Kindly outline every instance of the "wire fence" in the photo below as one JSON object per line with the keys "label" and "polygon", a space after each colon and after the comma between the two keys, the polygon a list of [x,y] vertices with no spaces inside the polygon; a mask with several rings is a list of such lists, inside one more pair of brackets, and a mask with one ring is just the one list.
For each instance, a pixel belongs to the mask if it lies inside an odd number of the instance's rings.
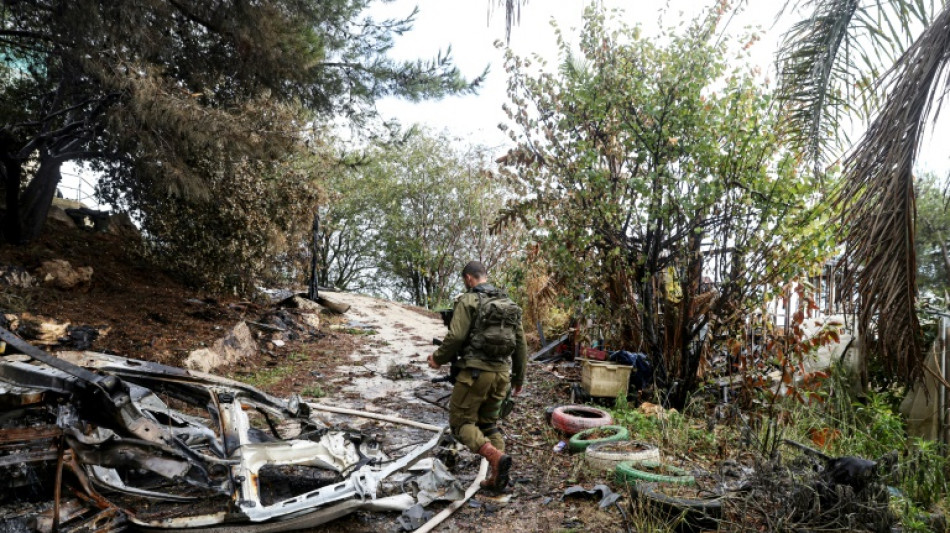
{"label": "wire fence", "polygon": [[99,205],[98,200],[95,195],[95,183],[85,178],[81,173],[64,171],[62,174],[63,179],[58,186],[58,191],[63,198],[80,202],[91,207],[95,207]]}

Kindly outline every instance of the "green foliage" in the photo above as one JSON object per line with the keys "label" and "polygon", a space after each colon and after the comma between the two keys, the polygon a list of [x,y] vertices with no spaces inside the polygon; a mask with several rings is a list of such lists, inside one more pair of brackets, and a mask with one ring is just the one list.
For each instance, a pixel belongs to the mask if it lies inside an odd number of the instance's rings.
{"label": "green foliage", "polygon": [[950,198],[947,194],[947,183],[931,173],[917,178],[915,185],[918,226],[915,242],[918,268],[918,287],[924,295],[943,297],[950,291],[950,235],[946,234],[950,226]]}
{"label": "green foliage", "polygon": [[830,379],[826,381],[821,395],[828,400],[807,405],[784,397],[773,417],[780,421],[782,437],[819,447],[830,456],[856,456],[875,460],[884,459],[878,473],[882,482],[898,489],[904,496],[904,501],[898,510],[906,526],[918,519],[919,510],[931,510],[946,499],[950,486],[950,463],[943,444],[907,435],[905,425],[896,407],[901,398],[892,391],[867,392],[860,401],[852,398],[837,369]]}
{"label": "green foliage", "polygon": [[662,386],[678,383],[670,400],[680,406],[693,388],[703,342],[702,332],[722,334],[769,290],[825,257],[831,242],[831,230],[816,207],[815,180],[798,170],[796,157],[782,147],[769,97],[750,73],[726,67],[724,45],[716,41],[719,11],[675,33],[665,33],[658,39],[641,37],[640,28],[608,23],[604,14],[591,7],[586,13],[577,53],[558,32],[562,60],[558,73],[536,73],[530,60],[508,54],[510,135],[519,144],[502,159],[502,173],[513,186],[518,201],[512,203],[509,215],[530,221],[546,261],[564,289],[565,300],[581,304],[576,313],[595,317],[611,346],[643,350],[651,356]]}
{"label": "green foliage", "polygon": [[[648,415],[638,409],[616,408],[611,410],[615,423],[627,427],[635,439],[659,445],[666,456],[685,457],[704,462],[703,468],[713,470],[712,457],[744,458],[759,457],[752,483],[761,483],[777,474],[768,467],[778,461],[789,467],[787,484],[771,485],[775,490],[788,491],[802,466],[793,459],[800,452],[785,444],[773,449],[765,449],[754,444],[765,439],[767,431],[780,433],[779,441],[790,439],[818,449],[832,457],[855,456],[880,461],[876,473],[879,483],[895,488],[902,496],[891,499],[892,508],[907,531],[926,531],[926,512],[940,512],[946,506],[950,480],[950,461],[944,444],[908,436],[894,405],[899,398],[890,392],[870,393],[860,401],[852,399],[838,374],[824,381],[817,397],[826,399],[805,404],[789,396],[780,396],[769,418],[759,419],[756,412],[746,412],[734,417],[717,418],[723,405],[713,410],[708,397],[698,393],[683,415],[668,411],[665,416]],[[757,524],[754,514],[735,518],[751,519],[751,524]]]}
{"label": "green foliage", "polygon": [[930,23],[935,16],[937,3],[930,0],[903,0],[884,2],[860,2],[852,0],[805,0],[785,3],[805,10],[805,16],[793,25],[784,36],[778,54],[779,100],[784,107],[783,124],[791,134],[791,139],[813,162],[817,173],[837,158],[850,141],[846,135],[850,119],[865,119],[880,105],[886,84],[877,83],[892,64],[913,42],[915,30]]}
{"label": "green foliage", "polygon": [[168,268],[193,285],[248,294],[261,279],[274,279],[275,258],[293,242],[299,242],[310,226],[308,219],[318,201],[318,182],[320,174],[311,174],[295,167],[289,162],[270,165],[249,163],[236,168],[232,173],[213,175],[205,184],[211,196],[203,200],[174,196],[138,195],[138,191],[131,189],[122,203],[135,208],[141,215],[142,228],[149,237],[143,243],[145,254],[155,262]]}
{"label": "green foliage", "polygon": [[616,406],[610,412],[615,424],[625,426],[630,432],[632,439],[660,446],[664,454],[671,455],[683,454],[687,455],[716,453],[717,435],[708,430],[704,421],[673,411],[648,415],[635,408]]}
{"label": "green foliage", "polygon": [[924,509],[930,509],[936,504],[945,499],[950,491],[950,462],[946,454],[946,447],[934,441],[914,437],[908,439],[905,445],[905,453],[902,457],[899,465],[898,476],[900,486],[906,497]]}
{"label": "green foliage", "polygon": [[511,227],[494,234],[490,227],[505,199],[506,191],[484,171],[486,164],[484,152],[467,148],[445,136],[426,131],[410,132],[404,142],[371,147],[360,162],[330,180],[329,202],[322,216],[323,267],[321,275],[326,281],[342,288],[359,288],[391,295],[414,304],[430,308],[449,305],[453,292],[459,289],[459,272],[469,260],[482,260],[495,280],[520,248],[519,228]]}

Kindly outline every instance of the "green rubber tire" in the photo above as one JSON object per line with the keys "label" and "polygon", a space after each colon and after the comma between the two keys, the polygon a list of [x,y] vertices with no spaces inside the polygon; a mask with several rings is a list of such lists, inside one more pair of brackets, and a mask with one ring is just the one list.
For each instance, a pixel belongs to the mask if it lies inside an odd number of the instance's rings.
{"label": "green rubber tire", "polygon": [[[629,432],[624,426],[610,425],[605,425],[599,427],[588,429],[575,434],[569,439],[569,450],[572,452],[583,452],[589,445],[599,443],[621,441],[629,439]],[[599,431],[613,431],[613,434],[607,437],[592,439],[586,439],[587,436]]]}
{"label": "green rubber tire", "polygon": [[[622,484],[640,482],[650,482],[693,485],[696,479],[685,470],[671,465],[667,465],[650,461],[637,462],[629,461],[619,463],[615,470],[615,477],[617,482]],[[654,470],[662,470],[665,474],[660,474],[642,469],[645,467]]]}

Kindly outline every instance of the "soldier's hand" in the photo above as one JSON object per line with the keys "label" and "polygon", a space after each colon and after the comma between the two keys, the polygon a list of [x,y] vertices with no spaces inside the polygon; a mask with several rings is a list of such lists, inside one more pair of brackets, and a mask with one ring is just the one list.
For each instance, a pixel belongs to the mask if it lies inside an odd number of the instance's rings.
{"label": "soldier's hand", "polygon": [[515,386],[513,387],[512,388],[512,396],[519,396],[521,392],[523,387],[521,386]]}
{"label": "soldier's hand", "polygon": [[441,365],[435,361],[433,356],[431,353],[428,358],[428,366],[433,369],[439,369]]}

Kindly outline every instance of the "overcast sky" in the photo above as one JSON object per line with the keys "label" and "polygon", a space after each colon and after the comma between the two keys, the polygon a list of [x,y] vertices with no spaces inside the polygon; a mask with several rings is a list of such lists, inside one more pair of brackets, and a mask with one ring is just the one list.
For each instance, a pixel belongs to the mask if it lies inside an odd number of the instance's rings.
{"label": "overcast sky", "polygon": [[[384,116],[397,118],[405,124],[421,123],[439,130],[445,129],[462,139],[502,150],[510,141],[496,126],[507,119],[500,107],[507,101],[505,73],[503,67],[503,50],[495,47],[495,40],[504,39],[504,12],[496,7],[489,21],[489,0],[397,0],[374,8],[374,17],[407,15],[417,5],[420,11],[414,29],[398,39],[392,55],[402,59],[433,57],[437,50],[451,46],[456,63],[467,77],[478,76],[487,65],[490,70],[485,84],[477,94],[420,103],[412,103],[390,98],[380,102],[377,107]],[[549,62],[549,70],[557,65],[557,49],[550,21],[555,20],[568,38],[575,35],[587,0],[529,0],[522,10],[521,23],[513,29],[510,46],[517,55],[538,54]],[[787,14],[776,22],[781,2],[748,1],[745,9],[729,21],[726,32],[734,36],[747,34],[750,28],[762,29],[762,38],[750,51],[752,64],[762,69],[764,78],[774,80],[774,55],[782,35],[794,20]],[[683,24],[696,17],[713,0],[601,0],[605,7],[624,10],[623,20],[632,25],[638,23],[648,32],[656,32],[659,27]],[[934,135],[928,135],[919,162],[919,169],[937,171],[943,174],[950,172],[950,115],[948,111]]]}
{"label": "overcast sky", "polygon": [[[489,19],[489,3],[497,0],[396,0],[375,5],[371,14],[377,19],[407,16],[418,5],[419,13],[413,30],[397,38],[392,56],[401,59],[433,58],[437,52],[451,46],[454,60],[466,77],[476,77],[488,66],[489,75],[477,94],[418,103],[389,98],[379,102],[377,108],[384,117],[398,119],[406,125],[418,123],[449,132],[464,141],[503,151],[510,141],[497,127],[507,119],[500,106],[507,101],[503,58],[504,50],[495,46],[494,42],[504,39],[504,12],[496,7]],[[548,61],[550,70],[556,67],[558,54],[551,22],[555,20],[569,40],[576,35],[587,0],[528,0],[522,11],[521,23],[513,29],[510,46],[517,55],[537,54]],[[761,29],[763,38],[750,49],[752,65],[761,67],[763,80],[774,79],[774,56],[778,43],[794,17],[786,16],[775,22],[781,2],[749,0],[744,10],[730,19],[726,30],[729,35],[745,35],[751,27]],[[713,0],[600,0],[605,7],[623,10],[623,20],[632,25],[639,22],[647,34],[657,32],[660,27],[687,23],[702,12]],[[950,170],[950,112],[945,112],[935,133],[927,135],[919,160],[919,171],[931,170],[947,176]],[[67,197],[75,198],[79,191],[74,189],[78,183],[74,168],[70,165],[64,168],[63,191]],[[82,197],[91,193],[91,185],[82,184]]]}

